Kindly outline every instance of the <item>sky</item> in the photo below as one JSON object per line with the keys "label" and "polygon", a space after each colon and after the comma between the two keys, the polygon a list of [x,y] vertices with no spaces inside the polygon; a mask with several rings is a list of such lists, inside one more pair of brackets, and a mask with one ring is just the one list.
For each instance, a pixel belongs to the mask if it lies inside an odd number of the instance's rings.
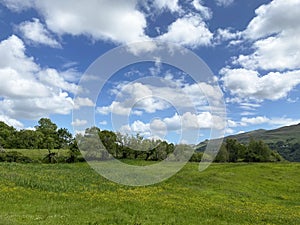
{"label": "sky", "polygon": [[[85,118],[73,118],[73,110],[93,108],[95,124],[100,128],[132,134],[138,133],[147,138],[157,138],[177,143],[194,143],[209,138],[212,129],[221,129],[228,135],[259,129],[270,129],[299,123],[300,51],[300,19],[299,14],[300,0],[258,0],[254,1],[250,0],[155,0],[151,1],[121,0],[60,1],[56,0],[0,0],[0,120],[19,129],[33,129],[39,119],[47,116],[60,127],[64,127],[75,133],[82,131],[79,128],[89,124]],[[86,73],[96,59],[117,47],[139,42],[150,42],[171,43],[186,48],[203,60],[212,72],[214,83],[195,81],[191,75],[174,66],[161,62],[159,57],[150,62],[135,63],[121,68],[107,79],[97,98],[93,99],[79,94],[83,77],[87,78]],[[209,98],[217,97],[223,100],[226,107],[225,126],[218,122],[218,116],[214,115]],[[153,51],[154,46],[145,46],[141,49],[129,49],[129,54],[138,55]],[[96,85],[104,75],[99,73],[89,77]]]}

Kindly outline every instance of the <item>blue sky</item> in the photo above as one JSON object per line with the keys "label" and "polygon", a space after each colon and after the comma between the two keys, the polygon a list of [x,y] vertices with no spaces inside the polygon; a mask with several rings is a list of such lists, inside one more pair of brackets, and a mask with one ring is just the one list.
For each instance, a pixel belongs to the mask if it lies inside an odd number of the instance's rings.
{"label": "blue sky", "polygon": [[[180,139],[181,132],[192,136],[189,132],[197,133],[197,141],[208,138],[211,129],[225,129],[226,135],[257,129],[270,129],[300,122],[299,108],[300,60],[300,22],[299,15],[300,0],[251,1],[223,0],[190,0],[186,1],[172,0],[137,1],[138,0],[122,1],[94,0],[88,1],[0,0],[0,120],[19,129],[33,129],[40,117],[50,117],[58,126],[67,128],[72,131],[88,123],[83,119],[72,120],[73,107],[94,107],[96,125],[103,129],[142,134],[147,137],[166,139],[173,142],[194,142],[186,138]],[[96,102],[86,98],[75,98],[80,80],[87,69],[98,57],[118,46],[141,41],[157,41],[174,43],[189,49],[205,61],[215,76],[215,80],[222,91],[227,111],[226,126],[221,128],[212,121],[212,114],[204,97],[198,90],[213,91],[216,84],[195,83],[184,71],[158,61],[131,65],[120,70],[107,81]],[[187,110],[181,113],[173,106],[182,104],[182,97],[176,88],[180,88],[189,95],[197,110],[194,112]],[[159,77],[165,85],[153,84],[144,77]],[[160,98],[159,93],[170,96],[170,100]],[[146,93],[153,96],[149,98],[140,98]],[[128,124],[113,122],[114,119]]]}

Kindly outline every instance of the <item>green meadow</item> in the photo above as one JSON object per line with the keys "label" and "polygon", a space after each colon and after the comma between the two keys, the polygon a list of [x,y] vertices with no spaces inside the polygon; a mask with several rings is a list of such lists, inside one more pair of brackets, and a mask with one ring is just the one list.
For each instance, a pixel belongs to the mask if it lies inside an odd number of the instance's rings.
{"label": "green meadow", "polygon": [[226,164],[212,164],[206,171],[198,172],[198,163],[189,163],[178,173],[170,179],[155,185],[144,187],[133,187],[123,186],[109,181],[99,175],[86,163],[64,164],[46,164],[32,163],[28,164],[6,163],[0,163],[0,224],[6,225],[63,224],[93,225],[104,224],[140,225],[153,224],[218,224],[262,224],[295,225],[300,224],[300,164],[296,163]]}

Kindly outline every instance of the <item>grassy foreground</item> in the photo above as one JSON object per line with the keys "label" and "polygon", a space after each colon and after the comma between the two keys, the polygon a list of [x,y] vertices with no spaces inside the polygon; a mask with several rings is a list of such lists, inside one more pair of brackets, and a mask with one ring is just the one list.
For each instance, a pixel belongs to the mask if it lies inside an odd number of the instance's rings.
{"label": "grassy foreground", "polygon": [[202,173],[198,172],[198,163],[188,163],[183,170],[170,179],[162,183],[147,187],[126,187],[111,182],[103,178],[91,169],[86,163],[68,164],[18,164],[0,163],[0,224],[8,225],[29,224],[87,224],[128,224],[133,225],[156,224],[211,224],[215,225],[224,224],[276,224],[281,225],[286,224],[293,225],[300,224],[300,164],[214,164]]}

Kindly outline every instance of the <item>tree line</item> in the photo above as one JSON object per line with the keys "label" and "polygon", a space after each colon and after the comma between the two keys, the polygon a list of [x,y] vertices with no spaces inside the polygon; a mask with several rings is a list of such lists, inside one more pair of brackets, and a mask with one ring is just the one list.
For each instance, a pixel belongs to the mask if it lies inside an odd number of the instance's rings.
{"label": "tree line", "polygon": [[38,121],[38,126],[35,126],[35,130],[26,130],[24,129],[19,131],[13,127],[6,124],[0,121],[0,142],[1,146],[5,149],[61,149],[68,148],[74,141],[72,134],[65,128],[60,128],[48,118],[43,118]]}
{"label": "tree line", "polygon": [[[44,161],[49,163],[58,161],[55,154],[50,150],[57,149],[68,149],[68,156],[60,161],[71,162],[75,162],[84,157],[87,160],[108,160],[113,158],[120,159],[135,159],[157,161],[163,160],[167,158],[177,160],[185,159],[191,157],[189,161],[200,162],[204,152],[199,152],[191,153],[195,150],[189,145],[175,145],[162,140],[146,139],[138,134],[135,136],[118,133],[106,130],[101,130],[97,127],[88,128],[82,133],[76,134],[75,138],[66,128],[60,128],[48,118],[41,118],[34,130],[18,130],[11,126],[9,126],[3,122],[0,122],[0,145],[5,149],[48,149],[48,153],[45,157]],[[273,151],[262,141],[251,140],[248,145],[241,144],[236,139],[226,139],[214,161],[217,162],[260,162],[281,161],[282,157],[278,153]],[[6,153],[5,157],[11,161],[15,161],[21,157],[20,153]],[[27,159],[23,161],[31,161]]]}
{"label": "tree line", "polygon": [[261,140],[250,139],[249,144],[243,144],[239,142],[235,139],[231,139],[227,138],[223,143],[217,156],[215,160],[217,162],[269,162],[284,161],[281,155],[275,151],[271,150],[269,146]]}

